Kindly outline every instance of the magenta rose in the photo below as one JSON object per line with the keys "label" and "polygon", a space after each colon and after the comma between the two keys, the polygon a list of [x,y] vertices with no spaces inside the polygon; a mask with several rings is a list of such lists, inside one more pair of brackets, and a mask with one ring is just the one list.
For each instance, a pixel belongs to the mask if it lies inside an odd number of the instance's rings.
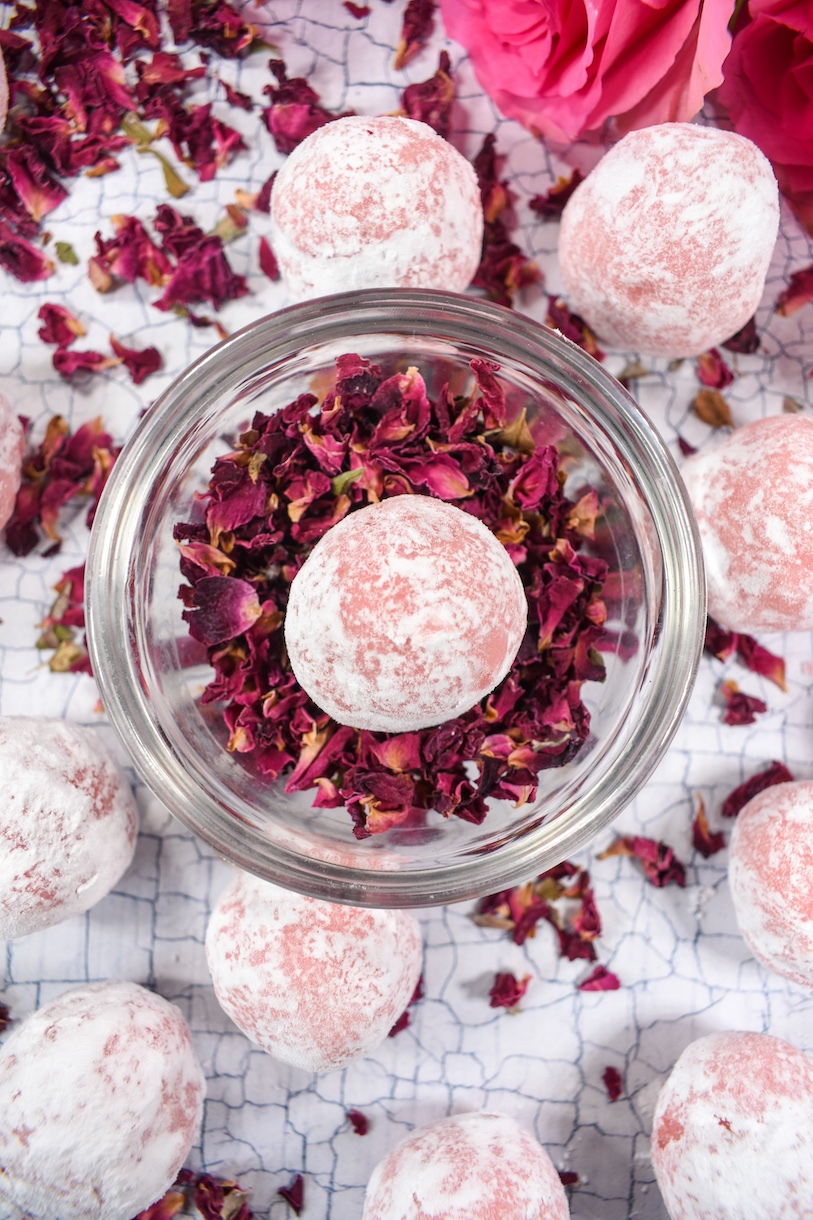
{"label": "magenta rose", "polygon": [[601,128],[607,119],[616,117],[621,133],[665,121],[688,121],[701,109],[705,95],[722,81],[721,66],[732,44],[727,28],[735,4],[731,0],[440,0],[446,32],[468,50],[479,81],[503,113],[546,138],[567,142]]}
{"label": "magenta rose", "polygon": [[727,109],[736,131],[754,141],[772,163],[780,188],[809,232],[813,233],[813,6],[809,0],[749,0],[750,19],[735,35],[731,51],[724,65],[725,80],[718,94],[719,101]]}

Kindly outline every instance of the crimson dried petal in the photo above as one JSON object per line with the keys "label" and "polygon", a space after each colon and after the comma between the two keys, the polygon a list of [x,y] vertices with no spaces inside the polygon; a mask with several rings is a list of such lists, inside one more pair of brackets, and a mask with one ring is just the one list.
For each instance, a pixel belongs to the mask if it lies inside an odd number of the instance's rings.
{"label": "crimson dried petal", "polygon": [[152,346],[145,349],[136,349],[128,348],[112,335],[110,341],[111,347],[116,357],[120,359],[128,370],[135,385],[140,385],[147,376],[157,371],[163,364],[162,357],[158,349]]}
{"label": "crimson dried petal", "polygon": [[620,1072],[614,1066],[607,1066],[602,1075],[602,1080],[609,1096],[610,1102],[614,1103],[622,1095],[623,1089],[623,1081]]}
{"label": "crimson dried petal", "polygon": [[255,587],[242,579],[204,576],[196,584],[191,608],[183,612],[184,619],[189,623],[190,633],[194,639],[207,644],[215,644],[245,633],[260,616],[261,610]]}
{"label": "crimson dried petal", "polygon": [[783,659],[770,652],[749,635],[740,634],[736,635],[736,649],[739,659],[749,670],[767,678],[776,684],[783,692],[787,692],[787,687],[785,679],[785,663]]}
{"label": "crimson dried petal", "polygon": [[725,702],[724,723],[733,726],[753,724],[757,714],[761,714],[767,711],[767,706],[764,701],[739,690],[735,682],[726,681],[721,684],[720,689]]}
{"label": "crimson dried petal", "polygon": [[424,998],[424,984],[423,975],[421,974],[411,997],[405,1010],[397,1020],[389,1032],[388,1036],[393,1037],[407,1028],[410,1024],[410,1016],[409,1009]]}
{"label": "crimson dried petal", "polygon": [[170,9],[175,11],[175,23],[172,28],[177,41],[183,41],[179,34],[189,37],[198,44],[209,48],[223,58],[243,58],[249,53],[258,33],[257,27],[246,21],[237,9],[223,0],[191,0],[191,6],[174,4]]}
{"label": "crimson dried petal", "polygon": [[559,177],[555,185],[544,195],[536,195],[529,202],[529,208],[544,220],[560,218],[565,205],[568,201],[577,187],[583,180],[583,174],[576,167],[568,178]]}
{"label": "crimson dried petal", "polygon": [[570,961],[581,960],[594,961],[597,955],[595,949],[590,940],[582,937],[578,931],[556,927],[560,956]]}
{"label": "crimson dried petal", "polygon": [[723,347],[732,352],[746,354],[754,354],[759,350],[760,341],[756,328],[756,319],[752,316],[738,332],[722,343]]}
{"label": "crimson dried petal", "polygon": [[403,14],[400,38],[394,63],[395,69],[401,69],[419,51],[431,34],[436,5],[435,0],[409,0]]}
{"label": "crimson dried petal", "polygon": [[697,448],[688,443],[685,439],[678,435],[678,445],[682,455],[685,457],[690,456],[697,452]]}
{"label": "crimson dried petal", "polygon": [[685,884],[685,868],[675,855],[673,849],[665,843],[641,836],[625,836],[620,838],[597,858],[603,859],[618,855],[634,857],[641,863],[647,880],[656,887],[663,887],[673,882],[682,888]]}
{"label": "crimson dried petal", "polygon": [[585,940],[592,941],[600,935],[602,924],[592,889],[587,889],[582,898],[580,909],[571,921],[574,930]]}
{"label": "crimson dried petal", "polygon": [[5,158],[6,167],[17,194],[34,221],[38,222],[47,214],[56,208],[67,196],[67,190],[52,178],[33,147],[24,145],[7,151]]}
{"label": "crimson dried petal", "polygon": [[692,826],[692,839],[694,847],[707,859],[720,850],[726,845],[722,832],[711,832],[702,799],[699,799],[698,810]]}
{"label": "crimson dried petal", "polygon": [[509,204],[507,183],[499,180],[495,136],[489,132],[485,137],[482,145],[473,162],[478,181],[484,214],[484,233],[481,260],[472,282],[472,286],[483,287],[491,300],[512,307],[514,293],[524,286],[541,281],[541,274],[535,264],[529,261],[518,246],[510,240],[505,223],[501,216]]}
{"label": "crimson dried petal", "polygon": [[576,1172],[567,1170],[557,1170],[558,1175],[562,1185],[567,1186],[577,1185],[579,1182],[579,1176]]}
{"label": "crimson dried petal", "polygon": [[277,79],[278,84],[265,86],[263,91],[270,99],[270,105],[262,110],[262,118],[273,139],[278,152],[285,154],[292,152],[307,136],[338,117],[321,106],[318,96],[304,78],[294,78],[288,79],[283,61],[271,59],[268,66]]}
{"label": "crimson dried petal", "polygon": [[261,269],[268,278],[273,281],[277,281],[280,276],[278,262],[268,241],[264,236],[261,236],[259,246],[259,264]]}
{"label": "crimson dried petal", "polygon": [[353,2],[353,0],[343,0],[343,5],[352,16],[357,19],[361,19],[367,16],[371,11],[368,5],[360,5]]}
{"label": "crimson dried petal", "polygon": [[794,777],[785,765],[775,760],[765,771],[756,774],[733,790],[725,800],[722,807],[722,816],[731,818],[736,816],[740,811],[752,798],[773,785],[784,783],[793,782]]}
{"label": "crimson dried petal", "polygon": [[813,263],[812,265],[793,273],[790,278],[788,286],[777,299],[774,307],[776,312],[783,316],[790,316],[796,312],[813,299]]}
{"label": "crimson dried petal", "polygon": [[208,300],[217,310],[228,300],[244,296],[248,291],[246,278],[233,272],[223,251],[221,239],[215,235],[209,235],[182,255],[161,297],[154,303],[158,309],[168,310],[177,305],[188,305]]}
{"label": "crimson dried petal", "polygon": [[515,1010],[519,1002],[526,993],[531,977],[528,973],[518,980],[512,972],[498,972],[489,993],[490,1006],[494,1008],[502,1007],[511,1010]]}
{"label": "crimson dried petal", "polygon": [[55,264],[23,238],[15,233],[5,221],[0,220],[0,266],[22,282],[35,282],[46,278],[52,274],[55,269]]}
{"label": "crimson dried petal", "polygon": [[577,988],[581,991],[607,991],[620,989],[621,985],[617,975],[609,971],[602,965],[598,965],[588,978],[582,981]]}
{"label": "crimson dried petal", "polygon": [[605,353],[599,348],[595,336],[585,321],[579,316],[573,313],[562,299],[550,297],[546,322],[548,326],[559,331],[563,336],[575,343],[589,354],[599,361],[604,361]]}
{"label": "crimson dried petal", "polygon": [[728,660],[738,647],[739,635],[720,626],[710,615],[707,619],[704,649],[722,661]]}
{"label": "crimson dried petal", "polygon": [[64,348],[60,348],[53,353],[52,360],[54,367],[64,379],[69,379],[79,372],[92,373],[112,367],[120,361],[93,350],[79,351],[69,351]]}
{"label": "crimson dried petal", "polygon": [[172,274],[172,264],[163,251],[153,242],[140,220],[135,217],[117,214],[111,218],[117,235],[105,240],[98,231],[95,236],[97,254],[92,261],[100,268],[112,276],[121,278],[132,284],[139,278],[154,286],[164,285]]}
{"label": "crimson dried petal", "polygon": [[5,1032],[8,1028],[11,1022],[10,1010],[9,1006],[4,1003],[0,1003],[0,1032]]}
{"label": "crimson dried petal", "polygon": [[63,348],[71,345],[77,337],[85,335],[85,328],[76,316],[63,306],[49,303],[41,305],[38,314],[39,319],[43,321],[43,325],[38,331],[38,336],[43,342]]}
{"label": "crimson dried petal", "polygon": [[173,1186],[166,1192],[162,1198],[136,1216],[134,1220],[171,1220],[184,1210],[186,1203],[186,1197],[184,1193]]}
{"label": "crimson dried petal", "polygon": [[445,50],[440,52],[438,67],[434,75],[427,80],[407,86],[401,96],[401,108],[406,117],[423,122],[430,126],[444,139],[448,139],[451,128],[451,116],[455,95],[455,88],[451,73],[451,62],[448,54]]}
{"label": "crimson dried petal", "polygon": [[363,1113],[355,1109],[347,1111],[347,1117],[355,1133],[360,1136],[366,1135],[369,1128],[369,1121]]}
{"label": "crimson dried petal", "polygon": [[701,383],[709,387],[719,390],[724,389],[734,381],[734,374],[724,362],[717,348],[713,348],[708,351],[699,355],[697,359],[697,376]]}

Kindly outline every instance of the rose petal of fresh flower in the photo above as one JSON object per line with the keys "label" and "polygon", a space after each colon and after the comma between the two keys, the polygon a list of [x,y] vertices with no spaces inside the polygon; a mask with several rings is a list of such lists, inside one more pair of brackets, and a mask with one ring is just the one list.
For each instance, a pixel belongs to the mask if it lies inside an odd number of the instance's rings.
{"label": "rose petal of fresh flower", "polygon": [[721,812],[724,817],[735,817],[745,805],[755,796],[769,787],[782,783],[793,782],[794,777],[785,765],[775,760],[766,770],[756,774],[733,790],[726,799],[723,804]]}

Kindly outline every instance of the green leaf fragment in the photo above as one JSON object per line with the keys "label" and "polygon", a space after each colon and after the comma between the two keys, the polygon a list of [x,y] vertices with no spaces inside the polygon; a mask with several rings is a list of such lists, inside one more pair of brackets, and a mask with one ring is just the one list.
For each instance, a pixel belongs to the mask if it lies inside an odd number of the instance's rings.
{"label": "green leaf fragment", "polygon": [[364,473],[364,469],[360,467],[354,470],[346,471],[341,473],[332,479],[331,484],[331,488],[334,495],[338,496],[344,493],[345,489],[360,478]]}
{"label": "green leaf fragment", "polygon": [[72,246],[69,242],[63,241],[55,241],[55,249],[58,260],[62,263],[73,265],[78,265],[79,259]]}

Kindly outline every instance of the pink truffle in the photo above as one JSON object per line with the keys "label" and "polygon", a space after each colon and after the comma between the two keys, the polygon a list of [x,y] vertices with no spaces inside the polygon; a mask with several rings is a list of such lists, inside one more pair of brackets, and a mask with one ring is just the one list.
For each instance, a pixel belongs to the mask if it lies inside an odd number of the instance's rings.
{"label": "pink truffle", "polygon": [[527,605],[521,581],[505,548],[479,520],[455,507],[430,497],[404,494],[349,514],[320,540],[293,581],[285,623],[285,640],[296,679],[318,705],[342,724],[375,731],[403,732],[438,724],[470,709],[506,676],[522,641],[527,623]]}
{"label": "pink truffle", "polygon": [[0,938],[13,939],[53,925],[89,909],[110,891],[131,863],[138,827],[137,809],[127,778],[109,755],[96,732],[60,719],[0,716]]}
{"label": "pink truffle", "polygon": [[727,1032],[708,1035],[692,1043],[678,1059],[658,1098],[652,1135],[652,1158],[657,1180],[671,1220],[798,1220],[809,1215],[813,1189],[813,1059],[779,1038],[760,1033]]}
{"label": "pink truffle", "polygon": [[295,894],[246,873],[238,873],[220,898],[209,920],[205,947],[216,995],[223,1009],[248,1038],[279,1061],[312,1072],[330,1072],[370,1053],[384,1040],[411,1000],[420,976],[422,949],[419,927],[414,917],[404,911],[370,910],[334,904]]}
{"label": "pink truffle", "polygon": [[777,784],[759,794],[746,804],[737,817],[730,844],[729,882],[740,931],[758,960],[770,969],[802,986],[813,988],[813,781]]}
{"label": "pink truffle", "polygon": [[675,358],[696,355],[732,336],[753,314],[760,300],[778,231],[778,187],[769,162],[753,143],[735,133],[678,122],[633,131],[613,147],[575,191],[563,212],[559,243],[561,272],[570,306],[612,347]]}
{"label": "pink truffle", "polygon": [[351,116],[329,123],[308,136],[290,155],[275,179],[271,202],[272,241],[282,276],[292,300],[296,301],[343,291],[376,287],[431,288],[462,292],[469,284],[480,262],[483,231],[483,214],[477,177],[471,164],[428,125],[407,118]]}
{"label": "pink truffle", "polygon": [[18,417],[4,397],[0,393],[0,530],[6,525],[14,510],[17,492],[21,482],[24,441],[23,429]]}
{"label": "pink truffle", "polygon": [[737,429],[724,443],[689,458],[681,469],[701,533],[708,586],[709,613],[726,628],[743,633],[808,630],[813,628],[813,422],[802,415],[768,417]]}
{"label": "pink truffle", "polygon": [[129,1220],[163,1196],[174,1180],[199,1132],[206,1083],[191,1044],[190,1033],[181,1012],[165,999],[132,982],[104,982],[73,988],[29,1017],[5,1042],[0,1055],[0,1215],[12,1220]]}
{"label": "pink truffle", "polygon": [[568,1220],[569,1210],[563,1186],[545,1150],[514,1119],[502,1113],[474,1112],[446,1118],[420,1129],[396,1146],[373,1170],[367,1189],[362,1220],[458,1220]]}

